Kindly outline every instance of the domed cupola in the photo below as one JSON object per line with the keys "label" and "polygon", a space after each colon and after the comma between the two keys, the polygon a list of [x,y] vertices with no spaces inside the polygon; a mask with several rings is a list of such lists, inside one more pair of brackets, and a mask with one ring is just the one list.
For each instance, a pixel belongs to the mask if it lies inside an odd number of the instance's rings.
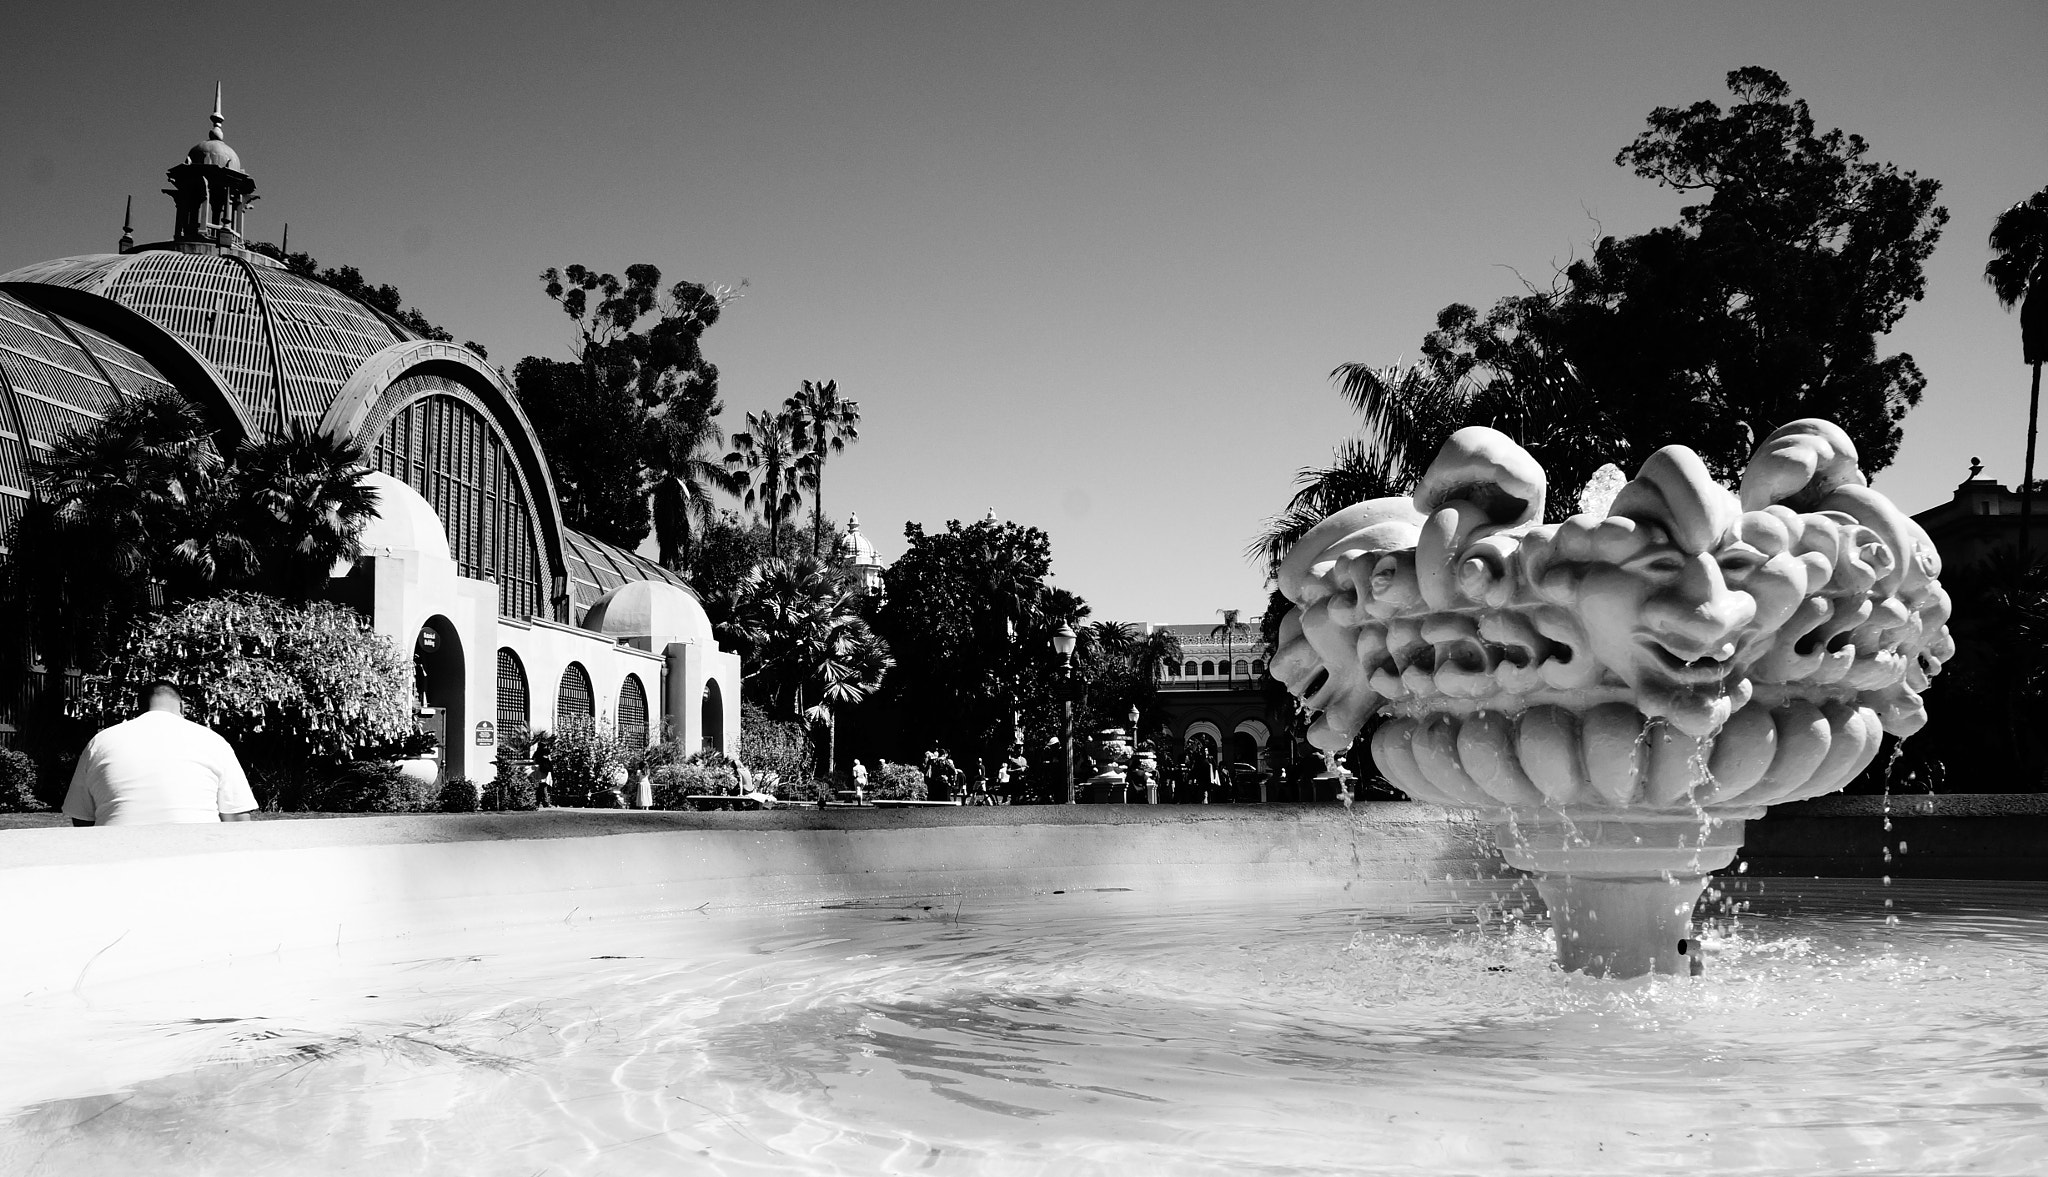
{"label": "domed cupola", "polygon": [[857,514],[850,513],[846,533],[838,540],[838,552],[845,564],[851,568],[865,593],[875,595],[881,593],[883,566],[873,545],[860,531]]}
{"label": "domed cupola", "polygon": [[208,138],[187,151],[185,162],[170,168],[166,174],[173,187],[164,191],[173,198],[177,211],[174,241],[204,243],[239,248],[244,241],[243,220],[246,208],[256,200],[254,180],[243,169],[238,154],[224,140],[220,87],[218,83]]}

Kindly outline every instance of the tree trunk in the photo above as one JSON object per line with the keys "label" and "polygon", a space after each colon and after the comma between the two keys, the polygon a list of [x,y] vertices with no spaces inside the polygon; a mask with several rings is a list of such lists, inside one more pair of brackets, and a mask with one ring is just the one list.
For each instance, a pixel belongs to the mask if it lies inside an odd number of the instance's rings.
{"label": "tree trunk", "polygon": [[823,464],[822,459],[818,465],[814,480],[814,531],[813,560],[821,558],[822,538],[822,472]]}
{"label": "tree trunk", "polygon": [[2032,365],[2029,423],[2022,494],[2021,527],[2021,543],[2023,551],[2031,557],[2031,521],[2041,367],[2041,363],[2037,362]]}

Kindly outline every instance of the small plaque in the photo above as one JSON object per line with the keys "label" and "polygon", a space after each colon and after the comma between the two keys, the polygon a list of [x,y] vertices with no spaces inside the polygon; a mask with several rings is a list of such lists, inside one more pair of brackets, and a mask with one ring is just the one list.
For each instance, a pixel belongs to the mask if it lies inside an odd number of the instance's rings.
{"label": "small plaque", "polygon": [[480,746],[493,746],[496,742],[495,725],[489,721],[479,721],[475,727],[475,745]]}

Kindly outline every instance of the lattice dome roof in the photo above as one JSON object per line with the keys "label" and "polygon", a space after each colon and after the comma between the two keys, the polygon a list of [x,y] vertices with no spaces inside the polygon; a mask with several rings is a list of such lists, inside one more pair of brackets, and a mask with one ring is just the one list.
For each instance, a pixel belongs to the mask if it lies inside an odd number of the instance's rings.
{"label": "lattice dome roof", "polygon": [[292,418],[316,425],[361,363],[391,344],[417,337],[379,312],[319,282],[293,274],[264,256],[238,251],[147,249],[132,253],[85,255],[32,264],[0,276],[0,283],[34,283],[94,293],[132,309],[171,333],[215,366],[252,423],[273,430]]}

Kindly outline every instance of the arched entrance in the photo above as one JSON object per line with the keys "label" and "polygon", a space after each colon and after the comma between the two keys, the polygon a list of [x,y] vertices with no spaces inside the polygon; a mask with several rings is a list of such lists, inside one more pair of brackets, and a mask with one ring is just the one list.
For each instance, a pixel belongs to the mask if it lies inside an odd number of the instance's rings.
{"label": "arched entrance", "polygon": [[420,728],[436,736],[441,780],[466,777],[463,734],[466,730],[465,691],[465,661],[459,635],[446,617],[438,615],[428,619],[416,636],[414,651],[415,688]]}
{"label": "arched entrance", "polygon": [[1243,763],[1263,768],[1262,755],[1269,737],[1268,727],[1260,720],[1244,720],[1239,723],[1231,737],[1232,763]]}
{"label": "arched entrance", "polygon": [[716,679],[707,679],[701,706],[702,749],[724,753],[723,732],[724,728],[722,692]]}

